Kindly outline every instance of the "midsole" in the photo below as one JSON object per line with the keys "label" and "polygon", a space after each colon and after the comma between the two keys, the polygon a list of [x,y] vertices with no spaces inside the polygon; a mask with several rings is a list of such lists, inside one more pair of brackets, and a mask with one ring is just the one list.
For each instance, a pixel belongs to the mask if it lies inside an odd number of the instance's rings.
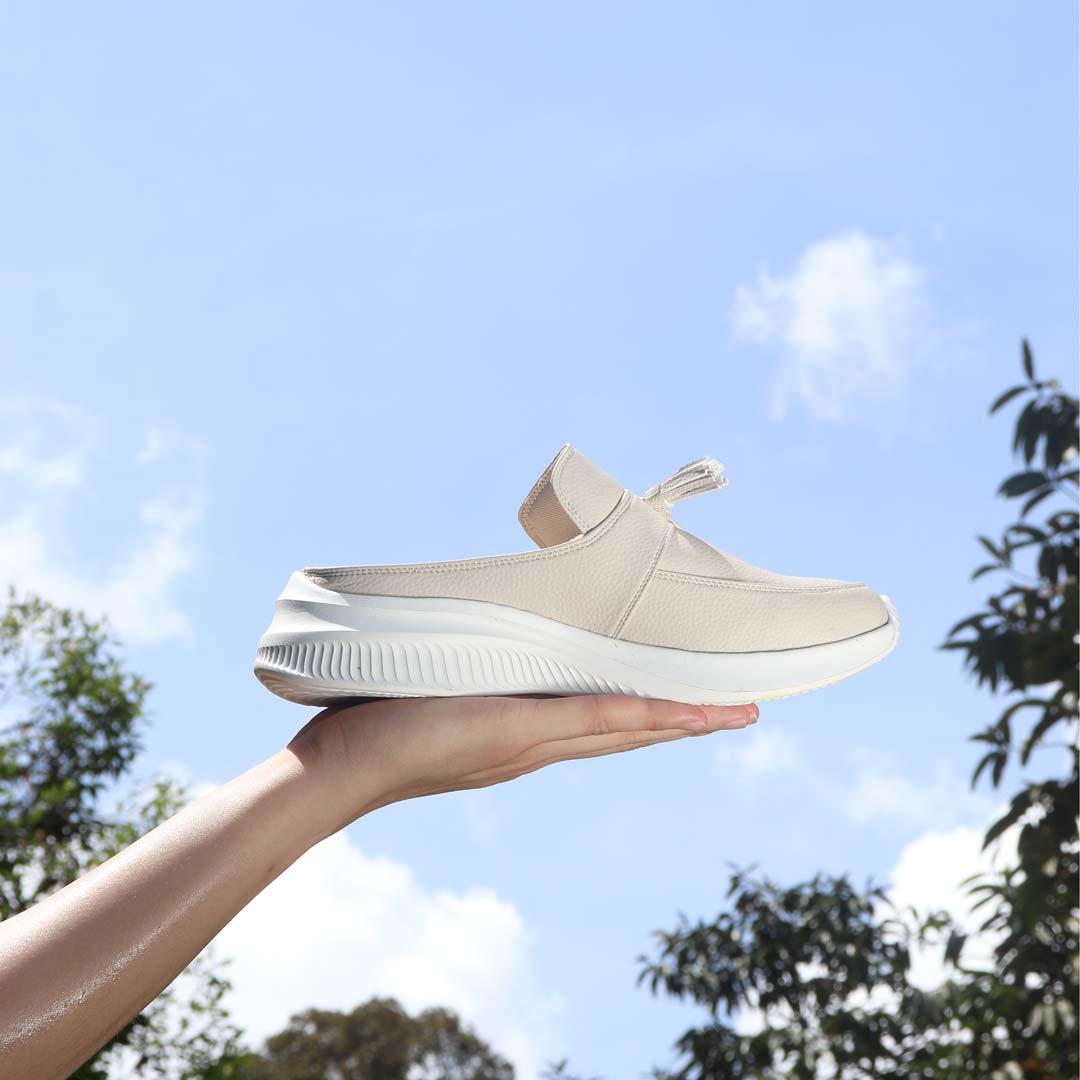
{"label": "midsole", "polygon": [[260,645],[269,646],[308,641],[360,640],[391,645],[415,642],[439,642],[467,647],[507,646],[579,668],[597,676],[651,695],[665,696],[675,687],[708,692],[754,693],[801,687],[840,677],[878,660],[894,646],[899,628],[891,603],[889,620],[878,628],[840,641],[785,650],[730,653],[698,652],[617,640],[522,610],[485,601],[346,594],[324,589],[297,571],[276,603],[274,618]]}

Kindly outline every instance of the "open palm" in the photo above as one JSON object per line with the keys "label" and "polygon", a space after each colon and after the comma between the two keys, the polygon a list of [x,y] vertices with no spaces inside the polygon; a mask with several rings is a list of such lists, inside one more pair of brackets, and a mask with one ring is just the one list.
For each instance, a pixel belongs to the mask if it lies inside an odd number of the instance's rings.
{"label": "open palm", "polygon": [[291,741],[289,747],[314,758],[321,772],[329,770],[342,800],[337,827],[377,807],[407,798],[498,784],[560,761],[605,755],[715,731],[742,728],[757,721],[757,705],[697,706],[668,701],[609,695],[586,695],[569,697],[460,697],[383,699],[328,709],[315,716]]}

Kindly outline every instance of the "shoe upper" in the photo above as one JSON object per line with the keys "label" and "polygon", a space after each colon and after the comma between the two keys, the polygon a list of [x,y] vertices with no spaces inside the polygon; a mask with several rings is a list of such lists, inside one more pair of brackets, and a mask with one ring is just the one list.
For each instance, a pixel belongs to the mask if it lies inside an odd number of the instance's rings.
{"label": "shoe upper", "polygon": [[568,443],[561,448],[518,509],[519,522],[539,549],[523,553],[420,564],[307,568],[304,572],[321,586],[345,593],[480,600],[515,607],[620,640],[702,652],[750,652],[799,648],[848,638],[883,626],[890,616],[880,596],[863,584],[823,578],[785,576],[765,571],[711,545],[680,527],[669,511],[673,501],[724,485],[719,464],[707,458],[691,464],[641,497],[628,490]]}

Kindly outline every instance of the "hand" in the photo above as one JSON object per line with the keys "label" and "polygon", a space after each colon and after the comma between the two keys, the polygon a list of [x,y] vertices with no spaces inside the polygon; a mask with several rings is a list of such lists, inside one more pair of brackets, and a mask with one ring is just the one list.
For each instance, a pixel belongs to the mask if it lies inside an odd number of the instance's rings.
{"label": "hand", "polygon": [[328,836],[370,810],[398,801],[441,792],[496,785],[559,761],[610,754],[714,731],[742,728],[757,721],[758,706],[700,706],[623,696],[587,695],[570,697],[466,697],[384,699],[325,710],[310,721],[287,745],[318,778],[327,800],[323,833]]}

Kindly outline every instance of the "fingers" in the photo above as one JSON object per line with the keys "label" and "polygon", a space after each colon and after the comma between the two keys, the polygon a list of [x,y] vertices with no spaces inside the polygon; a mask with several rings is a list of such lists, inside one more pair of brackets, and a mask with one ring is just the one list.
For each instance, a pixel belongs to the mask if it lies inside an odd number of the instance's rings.
{"label": "fingers", "polygon": [[705,726],[702,730],[680,728],[655,730],[644,729],[578,736],[565,739],[545,741],[533,747],[518,763],[519,774],[532,772],[556,762],[619,753],[642,747],[722,730],[738,730],[756,722],[758,714],[756,705],[734,707],[704,706]]}
{"label": "fingers", "polygon": [[[586,757],[601,757],[608,754],[618,754],[655,743],[668,742],[717,731],[733,731],[757,723],[758,709],[756,705],[723,706],[719,705],[703,705],[701,709],[703,727],[697,728],[697,717],[693,727],[669,728],[645,727],[643,717],[638,717],[639,727],[635,729],[572,735],[567,739],[546,738],[535,744],[515,762],[517,774],[535,771],[558,761],[566,761]],[[610,699],[618,703],[627,699]]]}
{"label": "fingers", "polygon": [[571,697],[536,700],[532,710],[532,720],[543,740],[548,741],[639,732],[680,731],[695,734],[706,733],[728,725],[738,727],[757,721],[758,709],[754,704],[735,706],[695,705],[663,700],[611,695],[583,695]]}
{"label": "fingers", "polygon": [[680,730],[658,732],[638,732],[614,735],[588,736],[537,747],[533,757],[522,771],[526,774],[559,762],[617,754],[640,748],[690,737],[688,733]]}

